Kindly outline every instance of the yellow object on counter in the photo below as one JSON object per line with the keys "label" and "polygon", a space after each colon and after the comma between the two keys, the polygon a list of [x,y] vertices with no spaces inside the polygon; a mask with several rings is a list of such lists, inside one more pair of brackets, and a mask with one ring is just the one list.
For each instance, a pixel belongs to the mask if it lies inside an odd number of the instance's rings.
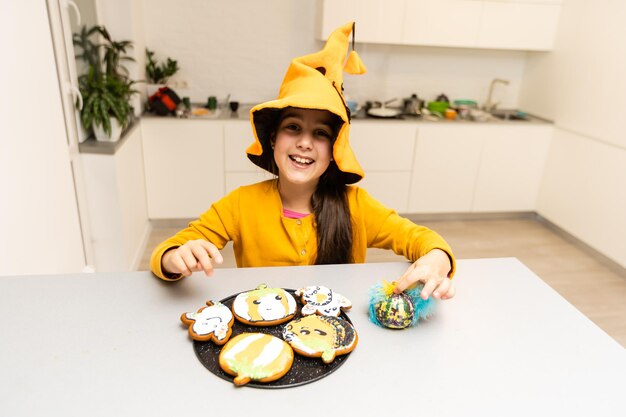
{"label": "yellow object on counter", "polygon": [[453,109],[449,108],[445,110],[444,117],[448,120],[455,120],[457,117],[457,112]]}

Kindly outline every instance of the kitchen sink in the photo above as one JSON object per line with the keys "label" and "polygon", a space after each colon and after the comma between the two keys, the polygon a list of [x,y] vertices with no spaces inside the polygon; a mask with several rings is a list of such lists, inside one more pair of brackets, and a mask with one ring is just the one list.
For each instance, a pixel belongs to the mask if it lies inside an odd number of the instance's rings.
{"label": "kitchen sink", "polygon": [[497,111],[492,111],[491,114],[494,117],[501,120],[514,121],[528,121],[529,119],[526,113],[516,110],[501,110]]}

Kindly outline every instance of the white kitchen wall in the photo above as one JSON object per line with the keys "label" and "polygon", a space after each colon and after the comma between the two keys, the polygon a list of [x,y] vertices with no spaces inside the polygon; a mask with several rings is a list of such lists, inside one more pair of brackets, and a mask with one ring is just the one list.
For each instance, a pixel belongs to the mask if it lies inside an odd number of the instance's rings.
{"label": "white kitchen wall", "polygon": [[530,54],[521,90],[520,105],[531,112],[548,115],[555,121],[555,135],[548,161],[538,208],[539,213],[626,268],[626,141],[624,130],[624,115],[626,111],[626,80],[626,45],[623,41],[626,37],[626,1],[603,0],[591,2],[584,0],[564,0],[554,51],[550,54]]}
{"label": "white kitchen wall", "polygon": [[[324,43],[315,39],[318,16],[317,2],[313,0],[243,0],[228,2],[221,0],[190,0],[183,2],[167,0],[144,0],[143,10],[146,46],[152,50],[162,59],[170,57],[178,60],[182,69],[175,79],[188,82],[188,90],[180,89],[179,93],[190,96],[192,101],[205,102],[210,94],[224,99],[228,93],[232,94],[232,99],[244,102],[258,102],[274,98],[291,58],[320,50]],[[510,86],[498,85],[493,96],[504,107],[516,107],[525,65],[526,53],[513,51],[479,50],[362,44],[357,44],[358,51],[369,70],[368,75],[355,77],[347,75],[344,80],[347,96],[359,101],[404,98],[414,92],[423,98],[430,100],[443,91],[452,99],[463,98],[485,101],[491,79],[496,77],[511,80]]]}
{"label": "white kitchen wall", "polygon": [[[133,47],[127,54],[134,58],[134,62],[128,62],[124,64],[129,71],[130,79],[139,80],[145,80],[145,67],[146,59],[145,54],[143,0],[96,0],[98,16],[98,23],[105,26],[114,40],[118,41],[123,40],[129,40],[133,41]],[[143,111],[143,107],[141,103],[145,102],[146,97],[145,90],[145,84],[142,83],[135,86],[139,93],[134,96],[131,100],[131,104],[134,108],[136,115],[140,115]]]}

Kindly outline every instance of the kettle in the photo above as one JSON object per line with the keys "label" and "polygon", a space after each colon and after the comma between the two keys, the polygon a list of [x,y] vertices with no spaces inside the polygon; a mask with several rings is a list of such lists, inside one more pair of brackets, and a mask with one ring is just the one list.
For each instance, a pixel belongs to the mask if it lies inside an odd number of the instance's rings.
{"label": "kettle", "polygon": [[411,116],[421,116],[421,109],[423,104],[423,100],[420,100],[416,94],[412,94],[410,98],[404,99],[404,105],[403,114]]}

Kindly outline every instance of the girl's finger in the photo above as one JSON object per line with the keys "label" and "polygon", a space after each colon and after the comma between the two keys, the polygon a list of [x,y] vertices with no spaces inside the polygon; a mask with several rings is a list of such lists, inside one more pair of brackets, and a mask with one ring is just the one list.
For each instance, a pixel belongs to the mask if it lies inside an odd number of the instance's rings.
{"label": "girl's finger", "polygon": [[202,245],[193,246],[192,251],[197,261],[198,270],[203,270],[207,276],[212,273],[213,267],[211,260],[204,246]]}
{"label": "girl's finger", "polygon": [[183,274],[184,277],[191,275],[191,272],[187,267],[184,261],[180,255],[179,253],[174,253],[171,258],[171,261],[174,266],[176,270],[171,271],[173,272]]}
{"label": "girl's finger", "polygon": [[447,294],[442,295],[442,299],[446,299],[446,300],[454,297],[456,293],[456,290],[454,285],[450,280],[450,285],[448,289]]}
{"label": "girl's finger", "polygon": [[202,245],[209,254],[211,258],[215,262],[219,264],[223,264],[223,258],[218,248],[213,244],[205,240],[203,242],[202,240]]}
{"label": "girl's finger", "polygon": [[195,257],[191,251],[190,248],[185,248],[188,250],[181,250],[180,253],[182,259],[188,269],[193,272],[199,270],[197,267],[198,260]]}
{"label": "girl's finger", "polygon": [[438,280],[435,278],[430,278],[426,283],[423,288],[420,294],[422,299],[427,300],[433,292],[438,285]]}
{"label": "girl's finger", "polygon": [[448,278],[444,278],[438,286],[434,291],[432,296],[436,299],[440,299],[447,294],[448,291],[450,286],[450,281]]}

